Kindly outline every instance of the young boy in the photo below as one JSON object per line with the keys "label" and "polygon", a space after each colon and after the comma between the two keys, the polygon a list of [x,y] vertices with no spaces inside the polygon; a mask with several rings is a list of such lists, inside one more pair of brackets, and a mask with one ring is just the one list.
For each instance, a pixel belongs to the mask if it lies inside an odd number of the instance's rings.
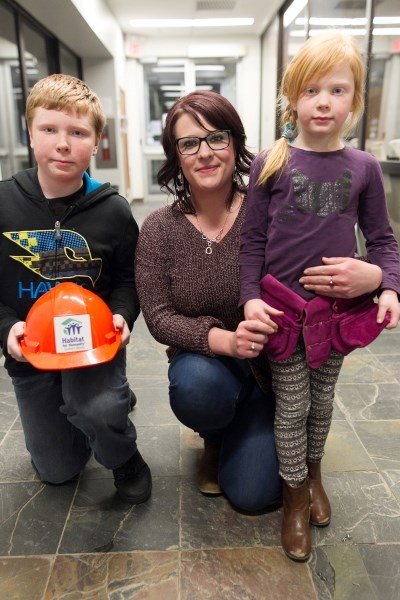
{"label": "young boy", "polygon": [[[129,341],[130,331],[140,311],[134,280],[134,258],[138,229],[128,203],[108,183],[103,185],[89,177],[86,172],[92,156],[96,154],[106,119],[98,97],[85,83],[71,76],[57,74],[48,76],[35,84],[27,99],[26,114],[31,145],[38,167],[20,172],[0,184],[0,267],[3,283],[0,290],[0,341],[5,357],[5,366],[12,380],[18,404],[27,447],[34,468],[42,481],[61,485],[81,472],[92,452],[99,463],[113,471],[117,491],[124,501],[135,504],[146,501],[151,493],[151,472],[137,449],[135,427],[128,417],[130,392],[125,373],[125,346]],[[27,313],[37,298],[62,281],[72,281],[94,291],[106,302],[113,314],[114,326],[121,331],[121,349],[112,361],[94,366],[58,371],[37,370],[25,360],[20,348]]]}

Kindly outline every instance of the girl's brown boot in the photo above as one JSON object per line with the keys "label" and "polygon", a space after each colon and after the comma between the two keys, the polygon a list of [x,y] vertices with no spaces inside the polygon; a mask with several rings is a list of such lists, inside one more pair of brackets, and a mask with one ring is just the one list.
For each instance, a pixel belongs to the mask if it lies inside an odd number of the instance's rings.
{"label": "girl's brown boot", "polygon": [[298,487],[291,487],[284,480],[283,485],[283,512],[281,540],[283,549],[288,557],[295,561],[304,562],[309,558],[311,551],[310,511],[309,504],[309,496],[308,481],[306,480]]}
{"label": "girl's brown boot", "polygon": [[321,471],[321,461],[316,462],[307,462],[310,499],[310,523],[318,527],[324,527],[330,524],[331,517],[331,508],[330,503],[322,484]]}

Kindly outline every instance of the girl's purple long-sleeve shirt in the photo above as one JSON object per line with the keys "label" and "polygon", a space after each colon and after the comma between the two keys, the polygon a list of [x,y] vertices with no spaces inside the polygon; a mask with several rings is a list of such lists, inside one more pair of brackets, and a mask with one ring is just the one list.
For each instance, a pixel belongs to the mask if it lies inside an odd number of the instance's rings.
{"label": "girl's purple long-sleeve shirt", "polygon": [[322,257],[346,256],[353,257],[357,249],[355,228],[357,221],[365,238],[368,258],[371,263],[381,267],[383,274],[381,289],[393,289],[400,295],[400,273],[398,247],[390,222],[384,190],[383,175],[378,161],[368,153],[347,146],[340,150],[332,152],[314,152],[291,147],[289,161],[281,174],[273,177],[264,185],[258,185],[257,181],[265,159],[265,152],[260,153],[253,162],[250,175],[247,211],[241,234],[240,269],[241,284],[240,305],[251,299],[260,298],[259,281],[263,274],[269,273],[304,298],[309,299],[315,295],[305,289],[298,282],[305,268],[321,265]]}

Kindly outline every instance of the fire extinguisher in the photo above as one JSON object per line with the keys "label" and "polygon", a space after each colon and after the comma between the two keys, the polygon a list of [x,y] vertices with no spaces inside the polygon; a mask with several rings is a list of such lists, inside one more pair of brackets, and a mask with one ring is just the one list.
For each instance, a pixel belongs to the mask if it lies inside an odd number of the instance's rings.
{"label": "fire extinguisher", "polygon": [[109,138],[108,129],[106,126],[101,137],[101,144],[102,160],[107,161],[111,160],[110,159],[110,149]]}

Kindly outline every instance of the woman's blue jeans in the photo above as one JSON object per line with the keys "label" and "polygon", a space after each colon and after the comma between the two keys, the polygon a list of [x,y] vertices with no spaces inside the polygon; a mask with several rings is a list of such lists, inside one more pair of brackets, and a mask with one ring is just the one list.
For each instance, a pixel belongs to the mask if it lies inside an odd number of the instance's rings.
{"label": "woman's blue jeans", "polygon": [[173,357],[169,369],[169,388],[171,407],[178,420],[188,427],[198,432],[203,439],[220,447],[219,484],[229,500],[237,509],[248,512],[256,512],[266,510],[279,502],[281,498],[281,482],[278,472],[278,465],[274,437],[274,396],[264,394],[258,386],[246,361],[228,357],[219,357],[213,358],[190,352],[180,351]]}
{"label": "woman's blue jeans", "polygon": [[118,467],[125,463],[136,451],[136,429],[128,417],[130,392],[125,372],[125,350],[121,350],[112,361],[95,366],[61,371],[39,371],[33,376],[12,378],[25,437],[26,446],[31,456],[32,462],[42,481],[58,484],[69,480],[83,469],[92,452],[99,463],[109,469]]}

